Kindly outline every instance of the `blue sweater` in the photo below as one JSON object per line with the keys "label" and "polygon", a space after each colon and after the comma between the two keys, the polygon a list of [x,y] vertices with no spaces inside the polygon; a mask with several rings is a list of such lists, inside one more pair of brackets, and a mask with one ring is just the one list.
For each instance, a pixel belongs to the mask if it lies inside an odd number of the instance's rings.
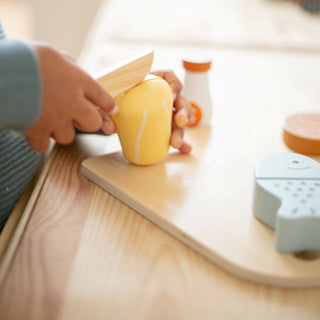
{"label": "blue sweater", "polygon": [[19,135],[12,133],[12,129],[16,131],[21,131],[29,127],[34,124],[38,117],[40,112],[42,96],[42,85],[37,58],[33,49],[23,42],[6,38],[4,30],[0,21],[0,232],[14,206],[34,176],[42,156],[29,147],[23,135]]}

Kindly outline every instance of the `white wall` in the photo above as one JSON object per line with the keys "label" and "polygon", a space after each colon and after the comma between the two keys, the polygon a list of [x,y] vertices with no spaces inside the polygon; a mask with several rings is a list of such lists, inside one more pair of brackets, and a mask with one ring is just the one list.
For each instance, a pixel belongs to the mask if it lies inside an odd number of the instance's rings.
{"label": "white wall", "polygon": [[48,42],[55,47],[68,52],[75,58],[77,58],[79,54],[88,31],[97,12],[102,0],[19,0],[29,2],[32,8],[33,20],[33,29],[34,39],[37,40]]}
{"label": "white wall", "polygon": [[10,0],[0,0],[0,18],[5,28],[7,36],[13,38],[17,38],[25,40],[31,40],[33,36],[32,25],[31,12],[31,8],[24,1]]}

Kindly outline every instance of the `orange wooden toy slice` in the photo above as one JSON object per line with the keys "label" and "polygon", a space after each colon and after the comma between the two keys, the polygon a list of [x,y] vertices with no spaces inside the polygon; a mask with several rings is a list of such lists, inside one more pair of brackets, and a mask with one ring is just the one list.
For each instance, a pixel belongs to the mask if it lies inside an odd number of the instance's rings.
{"label": "orange wooden toy slice", "polygon": [[287,146],[294,151],[300,153],[305,154],[316,155],[320,155],[320,113],[302,113],[298,114],[294,114],[286,118],[283,128],[283,139]]}

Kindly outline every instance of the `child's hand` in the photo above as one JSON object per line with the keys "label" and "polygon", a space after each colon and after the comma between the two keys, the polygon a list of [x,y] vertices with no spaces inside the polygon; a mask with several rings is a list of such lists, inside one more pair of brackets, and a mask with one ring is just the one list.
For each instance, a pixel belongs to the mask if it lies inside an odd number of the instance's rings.
{"label": "child's hand", "polygon": [[34,149],[41,152],[46,151],[49,146],[51,136],[60,144],[67,144],[73,141],[75,134],[74,127],[87,132],[95,132],[103,127],[103,120],[99,108],[108,114],[113,114],[117,112],[117,107],[114,101],[108,93],[103,89],[99,83],[92,78],[76,64],[74,60],[68,56],[61,53],[46,45],[38,44],[32,44],[38,56],[43,87],[42,106],[42,110],[38,121],[30,128],[24,131],[24,133],[30,146]]}
{"label": "child's hand", "polygon": [[181,94],[182,89],[182,85],[180,81],[173,71],[169,70],[167,71],[156,71],[151,73],[162,78],[167,81],[171,88],[173,95],[173,112],[172,131],[170,141],[171,146],[177,149],[181,152],[186,154],[191,152],[192,148],[190,144],[183,140],[184,134],[184,129],[187,123],[191,120],[192,112],[192,108],[190,103],[185,96]]}

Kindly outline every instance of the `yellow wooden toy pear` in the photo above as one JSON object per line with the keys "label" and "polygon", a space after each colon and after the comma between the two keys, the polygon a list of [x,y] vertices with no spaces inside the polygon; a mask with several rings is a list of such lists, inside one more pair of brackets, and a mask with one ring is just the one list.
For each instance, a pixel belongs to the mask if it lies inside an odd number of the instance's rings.
{"label": "yellow wooden toy pear", "polygon": [[129,162],[139,165],[148,165],[153,164],[161,160],[167,155],[169,148],[169,143],[171,132],[172,105],[173,103],[171,90],[167,82],[161,78],[149,74],[141,83],[116,98],[119,109],[118,113],[113,116],[121,144],[124,156]]}

